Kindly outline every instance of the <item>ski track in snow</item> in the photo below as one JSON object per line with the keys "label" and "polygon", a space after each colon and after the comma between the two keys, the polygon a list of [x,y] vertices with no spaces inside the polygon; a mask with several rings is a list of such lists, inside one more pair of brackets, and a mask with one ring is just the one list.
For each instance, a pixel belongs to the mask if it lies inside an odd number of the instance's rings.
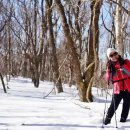
{"label": "ski track in snow", "polygon": [[[79,101],[78,94],[76,89],[74,86],[70,88],[66,85],[63,85],[64,89],[65,92],[59,94],[55,94],[53,91],[47,98],[43,99],[44,96],[50,92],[53,87],[53,83],[47,82],[42,82],[41,80],[39,88],[35,88],[31,82],[31,80],[25,78],[20,77],[16,78],[12,78],[9,84],[10,89],[6,90],[9,92],[7,94],[3,93],[2,86],[0,83],[0,130],[104,130],[102,129],[108,130],[117,130],[115,129],[124,130],[130,130],[130,113],[126,123],[121,123],[119,122],[121,111],[121,103],[117,111],[117,118],[118,128],[115,128],[115,119],[113,116],[111,123],[103,128],[102,128],[102,124],[104,108],[105,97],[100,97],[98,96],[95,88],[93,88],[94,100],[94,102],[90,103],[84,103]],[[109,106],[109,102],[110,104],[111,97],[108,97],[107,105],[107,109]]]}

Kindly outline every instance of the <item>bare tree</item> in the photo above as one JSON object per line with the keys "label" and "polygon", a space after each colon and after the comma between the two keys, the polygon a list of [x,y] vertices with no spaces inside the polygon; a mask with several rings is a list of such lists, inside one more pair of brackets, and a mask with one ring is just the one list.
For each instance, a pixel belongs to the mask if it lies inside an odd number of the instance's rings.
{"label": "bare tree", "polygon": [[61,80],[59,73],[59,69],[58,71],[59,67],[56,53],[56,47],[55,42],[53,29],[52,16],[52,0],[46,0],[47,7],[48,13],[47,17],[48,23],[49,38],[47,39],[50,39],[49,42],[51,49],[52,64],[52,66],[54,74],[54,80],[56,81],[54,81],[58,90],[58,93],[63,92],[63,90]]}
{"label": "bare tree", "polygon": [[[73,62],[75,71],[77,85],[78,87],[81,101],[92,101],[92,97],[91,90],[94,73],[95,67],[96,69],[95,65],[97,62],[97,53],[96,51],[97,47],[96,43],[98,43],[98,38],[99,34],[97,30],[98,30],[98,21],[100,12],[101,2],[103,1],[97,0],[93,0],[91,4],[92,15],[91,19],[90,32],[89,49],[89,53],[88,57],[89,61],[87,64],[87,70],[85,72],[84,76],[82,76],[81,71],[80,64],[74,43],[74,41],[71,35],[69,25],[68,25],[64,10],[64,8],[60,0],[55,0],[55,2],[61,17],[62,25],[67,42],[67,48],[70,49],[70,53],[72,57]],[[88,90],[88,94],[87,92]],[[91,48],[93,49],[90,49]]]}

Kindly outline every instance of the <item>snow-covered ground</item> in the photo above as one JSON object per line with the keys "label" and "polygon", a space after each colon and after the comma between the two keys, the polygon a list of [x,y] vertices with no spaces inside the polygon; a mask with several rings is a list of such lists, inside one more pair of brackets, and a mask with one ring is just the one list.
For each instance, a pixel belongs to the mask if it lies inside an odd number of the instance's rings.
{"label": "snow-covered ground", "polygon": [[[40,87],[38,88],[34,88],[33,84],[32,84],[30,79],[27,79],[20,77],[16,78],[12,78],[9,84],[10,89],[8,89],[8,93],[7,94],[3,93],[2,85],[0,85],[0,130],[102,130],[102,122],[104,110],[104,107],[105,97],[101,97],[97,95],[97,89],[93,88],[94,100],[94,102],[90,103],[84,103],[79,101],[78,95],[77,91],[75,87],[70,88],[66,85],[62,86],[64,87],[64,93],[56,94],[53,91],[50,95],[43,99],[43,97],[51,91],[53,87],[53,83],[47,82],[40,82]],[[125,123],[120,123],[119,121],[122,107],[121,103],[117,111],[117,117],[118,129],[123,130],[130,130],[130,115],[129,113],[128,121]],[[111,124],[108,125],[103,129],[108,130],[115,130],[115,118],[113,117]],[[107,103],[107,107],[108,109],[109,105],[111,98],[109,98]]]}

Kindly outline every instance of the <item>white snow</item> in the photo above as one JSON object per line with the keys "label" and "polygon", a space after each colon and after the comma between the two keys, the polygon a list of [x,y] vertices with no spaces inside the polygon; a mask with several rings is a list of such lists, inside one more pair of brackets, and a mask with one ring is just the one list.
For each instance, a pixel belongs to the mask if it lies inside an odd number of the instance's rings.
{"label": "white snow", "polygon": [[[102,124],[105,102],[105,94],[104,97],[100,97],[97,93],[97,92],[96,88],[93,88],[94,100],[94,102],[90,103],[86,103],[80,102],[78,97],[78,93],[75,87],[74,86],[70,88],[66,85],[63,85],[64,89],[64,92],[59,94],[55,94],[55,92],[53,92],[48,96],[44,99],[42,98],[46,95],[51,91],[53,87],[53,83],[47,82],[42,82],[41,80],[39,88],[35,88],[32,83],[30,79],[19,77],[17,78],[12,78],[9,84],[10,89],[8,89],[6,95],[3,91],[1,83],[0,86],[0,130],[102,130]],[[130,113],[126,123],[119,123],[122,106],[122,102],[117,111],[117,119],[118,129],[123,130],[130,130]],[[110,125],[104,126],[105,130],[116,130],[115,125],[115,118],[113,117]],[[110,95],[107,102],[107,109],[108,109],[111,99]]]}

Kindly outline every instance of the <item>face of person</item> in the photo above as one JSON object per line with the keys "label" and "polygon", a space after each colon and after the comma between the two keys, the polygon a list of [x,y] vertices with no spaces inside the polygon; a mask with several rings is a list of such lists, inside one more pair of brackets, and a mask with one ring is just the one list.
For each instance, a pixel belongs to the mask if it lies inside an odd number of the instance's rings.
{"label": "face of person", "polygon": [[118,60],[119,56],[117,52],[112,52],[110,55],[110,59],[111,61],[115,61],[116,62]]}

